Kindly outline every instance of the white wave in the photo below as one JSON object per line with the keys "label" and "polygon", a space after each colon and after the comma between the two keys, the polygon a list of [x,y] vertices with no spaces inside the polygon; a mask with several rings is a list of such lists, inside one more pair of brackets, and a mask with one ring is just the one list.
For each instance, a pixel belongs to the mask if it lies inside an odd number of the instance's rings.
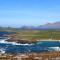
{"label": "white wave", "polygon": [[0,43],[10,44],[15,45],[33,45],[31,44],[27,44],[29,43],[24,44],[13,42],[7,42],[6,40],[10,39],[11,38],[6,38],[4,39],[0,39]]}
{"label": "white wave", "polygon": [[29,43],[24,44],[13,42],[8,42],[4,40],[1,40],[0,43],[10,44],[15,45],[34,45],[32,44],[27,44]]}
{"label": "white wave", "polygon": [[49,47],[49,49],[51,49],[55,51],[60,51],[60,47]]}
{"label": "white wave", "polygon": [[4,48],[0,48],[0,53],[3,54],[5,53],[5,49]]}
{"label": "white wave", "polygon": [[6,52],[4,50],[0,50],[0,53],[4,54]]}
{"label": "white wave", "polygon": [[33,45],[31,44],[27,44],[29,43],[24,44],[13,42],[9,42],[5,41],[6,44],[18,45]]}
{"label": "white wave", "polygon": [[6,37],[5,39],[0,39],[0,43],[5,43],[6,40],[11,39]]}

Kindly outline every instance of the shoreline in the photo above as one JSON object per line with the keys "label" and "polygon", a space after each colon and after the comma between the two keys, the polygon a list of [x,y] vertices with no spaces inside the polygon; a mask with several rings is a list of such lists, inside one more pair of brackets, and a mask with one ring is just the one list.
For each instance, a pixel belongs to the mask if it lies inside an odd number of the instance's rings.
{"label": "shoreline", "polygon": [[8,42],[14,42],[20,44],[32,44],[42,41],[42,42],[46,41],[50,41],[54,42],[55,41],[60,42],[60,40],[54,39],[39,39],[38,41],[38,39],[34,41],[35,40],[26,40],[22,39],[18,40],[18,39],[13,38],[11,39],[5,40]]}
{"label": "shoreline", "polygon": [[[45,59],[50,60],[54,60],[52,59],[57,60],[59,59],[60,60],[60,52],[48,52],[46,53],[31,53],[23,54],[11,55],[12,54],[4,55],[0,55],[0,58],[4,59],[8,60],[8,59],[11,60],[9,59],[18,60],[47,60]],[[7,58],[7,59],[6,59],[6,58]]]}

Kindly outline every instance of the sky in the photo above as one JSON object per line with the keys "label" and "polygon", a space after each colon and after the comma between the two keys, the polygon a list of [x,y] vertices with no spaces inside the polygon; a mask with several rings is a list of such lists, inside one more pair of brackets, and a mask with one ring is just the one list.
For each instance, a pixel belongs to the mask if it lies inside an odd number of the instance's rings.
{"label": "sky", "polygon": [[47,23],[51,23],[55,22],[60,21],[60,0],[0,0],[0,26],[9,26],[14,27],[27,26],[37,26],[42,25]]}

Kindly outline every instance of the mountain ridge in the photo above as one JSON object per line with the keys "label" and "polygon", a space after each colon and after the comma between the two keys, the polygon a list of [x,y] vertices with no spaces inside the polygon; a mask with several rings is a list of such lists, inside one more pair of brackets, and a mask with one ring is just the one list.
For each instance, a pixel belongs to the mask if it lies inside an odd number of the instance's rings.
{"label": "mountain ridge", "polygon": [[60,31],[60,20],[59,22],[49,23],[43,25],[35,26],[23,26],[19,28],[6,27],[0,27],[0,30],[7,30],[5,29],[10,30],[41,30],[54,29],[59,29]]}

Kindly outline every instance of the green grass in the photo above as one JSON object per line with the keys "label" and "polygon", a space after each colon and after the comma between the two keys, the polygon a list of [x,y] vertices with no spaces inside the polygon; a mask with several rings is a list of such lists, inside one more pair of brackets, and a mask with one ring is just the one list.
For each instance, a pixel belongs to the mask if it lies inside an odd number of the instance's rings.
{"label": "green grass", "polygon": [[52,30],[44,30],[46,31],[42,30],[24,30],[26,31],[21,31],[17,32],[16,37],[22,39],[32,40],[43,39],[51,39],[49,38],[60,40],[60,31]]}

